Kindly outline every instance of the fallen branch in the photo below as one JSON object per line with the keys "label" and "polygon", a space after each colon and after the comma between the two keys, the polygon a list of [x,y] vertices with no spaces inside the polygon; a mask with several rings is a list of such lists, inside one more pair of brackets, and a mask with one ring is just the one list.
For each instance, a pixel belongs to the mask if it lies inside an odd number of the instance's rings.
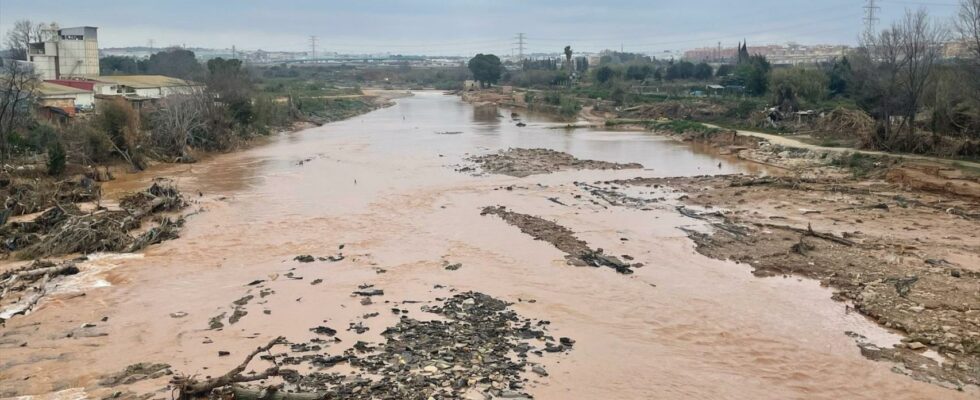
{"label": "fallen branch", "polygon": [[216,378],[207,379],[203,381],[199,381],[189,376],[177,376],[170,383],[176,386],[179,392],[178,399],[185,400],[206,397],[215,389],[235,384],[267,379],[274,376],[278,376],[279,372],[278,365],[271,367],[260,373],[248,376],[240,375],[256,355],[260,353],[267,352],[276,345],[284,342],[285,338],[281,336],[274,339],[267,344],[258,348],[248,355],[242,363],[230,371],[223,375]]}
{"label": "fallen branch", "polygon": [[851,247],[852,247],[858,244],[853,241],[828,233],[823,233],[812,230],[812,225],[808,224],[808,228],[804,229],[783,225],[757,223],[756,225],[768,228],[788,230],[791,231],[833,242]]}

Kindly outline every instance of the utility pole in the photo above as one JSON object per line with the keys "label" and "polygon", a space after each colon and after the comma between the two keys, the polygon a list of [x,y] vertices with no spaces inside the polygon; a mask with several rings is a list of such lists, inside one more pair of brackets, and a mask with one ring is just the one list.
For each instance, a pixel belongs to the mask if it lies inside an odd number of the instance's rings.
{"label": "utility pole", "polygon": [[518,53],[518,59],[523,67],[524,59],[525,43],[526,37],[524,33],[518,33],[515,39],[517,41],[514,43],[517,47]]}
{"label": "utility pole", "polygon": [[866,3],[864,7],[865,11],[865,35],[868,36],[872,35],[876,33],[876,26],[879,19],[877,16],[877,14],[880,8],[877,4],[876,0],[866,0]]}
{"label": "utility pole", "polygon": [[317,36],[310,36],[309,41],[309,42],[311,46],[311,57],[310,57],[313,62],[315,62],[316,56],[316,52],[317,40],[318,40]]}

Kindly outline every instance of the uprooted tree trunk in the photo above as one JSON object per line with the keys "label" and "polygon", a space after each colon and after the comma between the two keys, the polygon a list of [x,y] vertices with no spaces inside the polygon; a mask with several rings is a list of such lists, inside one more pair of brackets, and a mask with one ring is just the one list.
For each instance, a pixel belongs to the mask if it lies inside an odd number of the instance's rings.
{"label": "uprooted tree trunk", "polygon": [[14,316],[29,313],[48,291],[48,283],[55,277],[63,275],[71,275],[79,272],[74,262],[66,262],[59,265],[42,261],[36,261],[28,266],[20,269],[0,274],[0,300],[4,299],[12,292],[29,292],[17,302],[0,310],[0,321],[8,320]]}
{"label": "uprooted tree trunk", "polygon": [[[191,376],[181,375],[175,377],[171,381],[178,391],[178,400],[189,400],[208,397],[213,390],[237,384],[267,379],[279,375],[279,366],[275,365],[260,373],[249,375],[241,375],[254,357],[258,354],[269,351],[272,347],[285,342],[285,337],[279,336],[263,346],[259,347],[249,354],[242,363],[225,374],[218,377],[200,381]],[[260,391],[253,391],[258,399]]]}

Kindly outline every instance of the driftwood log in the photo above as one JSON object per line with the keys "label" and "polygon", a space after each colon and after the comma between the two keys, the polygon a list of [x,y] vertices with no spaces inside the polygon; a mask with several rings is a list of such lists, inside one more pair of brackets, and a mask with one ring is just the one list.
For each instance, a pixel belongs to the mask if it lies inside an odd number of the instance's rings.
{"label": "driftwood log", "polygon": [[46,286],[50,278],[50,275],[44,275],[40,283],[37,287],[35,292],[28,297],[13,305],[1,311],[0,312],[0,321],[5,321],[17,315],[25,314],[31,311],[33,308],[46,293]]}
{"label": "driftwood log", "polygon": [[[267,379],[279,375],[279,366],[275,365],[260,373],[248,375],[241,375],[256,354],[267,352],[273,347],[285,341],[285,337],[279,336],[265,345],[257,348],[246,357],[242,363],[225,374],[218,377],[199,381],[193,377],[184,375],[176,376],[171,382],[178,391],[178,400],[188,400],[208,397],[213,390],[237,384]],[[255,389],[256,396],[261,392]]]}
{"label": "driftwood log", "polygon": [[784,225],[772,224],[756,224],[767,228],[788,230],[794,232],[807,236],[815,237],[821,239],[833,242],[850,247],[857,245],[857,243],[848,239],[834,235],[834,234],[818,232],[812,229],[812,225],[808,224],[808,228],[804,229]]}
{"label": "driftwood log", "polygon": [[2,275],[0,282],[0,299],[6,298],[12,291],[21,291],[33,288],[34,292],[23,298],[16,303],[0,310],[0,321],[5,321],[17,315],[25,314],[31,311],[40,300],[48,291],[47,287],[52,278],[62,275],[71,275],[79,272],[75,263],[70,261],[58,265],[42,262],[36,262],[24,268]]}
{"label": "driftwood log", "polygon": [[315,393],[292,393],[286,392],[273,388],[259,389],[235,385],[231,390],[235,400],[319,400],[324,398],[325,394]]}

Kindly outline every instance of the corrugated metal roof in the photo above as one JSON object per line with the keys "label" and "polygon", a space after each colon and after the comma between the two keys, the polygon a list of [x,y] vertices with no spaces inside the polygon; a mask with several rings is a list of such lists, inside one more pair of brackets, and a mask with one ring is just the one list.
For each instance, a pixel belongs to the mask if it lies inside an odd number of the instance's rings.
{"label": "corrugated metal roof", "polygon": [[175,87],[198,86],[201,84],[176,78],[159,75],[133,75],[129,76],[101,76],[96,79],[101,82],[127,86],[140,89],[166,87]]}
{"label": "corrugated metal roof", "polygon": [[48,82],[41,82],[38,88],[38,92],[43,96],[70,95],[76,94],[93,93],[90,91],[81,89],[57,84]]}

